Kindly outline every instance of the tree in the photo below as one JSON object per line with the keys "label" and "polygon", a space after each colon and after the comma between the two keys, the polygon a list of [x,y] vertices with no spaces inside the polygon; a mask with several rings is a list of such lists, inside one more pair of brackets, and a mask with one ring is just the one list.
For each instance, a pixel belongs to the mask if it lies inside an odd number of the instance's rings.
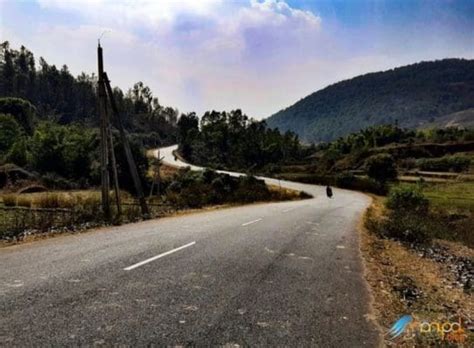
{"label": "tree", "polygon": [[36,117],[36,108],[29,102],[23,99],[17,98],[13,98],[9,97],[7,98],[0,98],[0,113],[9,114],[13,116],[20,126],[24,129],[27,134],[32,134]]}
{"label": "tree", "polygon": [[397,170],[394,159],[391,155],[387,154],[378,154],[372,156],[368,158],[366,163],[367,171],[368,176],[382,183],[393,180],[397,178]]}
{"label": "tree", "polygon": [[[33,53],[23,46],[18,50],[12,49],[7,41],[0,45],[0,96],[20,98],[29,102],[36,107],[35,113],[39,120],[52,120],[62,124],[80,123],[87,126],[98,126],[96,88],[97,76],[83,73],[76,78],[71,74],[66,64],[58,68],[54,65],[49,65],[44,58],[40,57],[37,70]],[[149,87],[138,81],[126,95],[118,88],[114,88],[114,96],[123,115],[124,126],[131,133],[140,133],[137,138],[142,145],[160,146],[164,143],[174,143],[176,139],[176,123],[179,113],[175,108],[161,106]],[[11,113],[28,134],[33,134],[33,125],[19,118],[17,114],[13,112],[0,110],[0,113]]]}
{"label": "tree", "polygon": [[1,78],[0,79],[0,95],[7,96],[11,96],[14,91],[14,86],[15,70],[13,60],[13,55],[9,47],[9,42],[5,41],[1,46],[0,67],[1,67],[0,74]]}
{"label": "tree", "polygon": [[5,153],[9,150],[15,141],[22,133],[21,128],[15,118],[11,115],[0,114],[0,152]]}
{"label": "tree", "polygon": [[178,136],[179,150],[184,157],[188,159],[192,157],[192,151],[193,143],[196,139],[199,134],[199,120],[194,112],[187,114],[183,114],[179,119],[177,124],[178,128]]}
{"label": "tree", "polygon": [[7,154],[7,161],[15,164],[21,166],[26,166],[30,161],[31,157],[29,156],[28,145],[28,138],[25,136],[19,136],[15,141]]}
{"label": "tree", "polygon": [[45,122],[38,125],[31,139],[32,164],[33,168],[43,173],[49,172],[53,172],[63,176],[65,172],[65,167],[62,155],[63,153],[65,128],[57,125],[51,122]]}
{"label": "tree", "polygon": [[240,170],[247,172],[261,169],[266,166],[272,166],[301,159],[304,152],[297,135],[289,131],[282,135],[277,129],[269,129],[264,121],[256,121],[249,118],[238,109],[228,112],[209,111],[205,113],[199,121],[195,114],[182,115],[178,122],[178,140],[180,153],[187,159],[195,163],[208,166]]}

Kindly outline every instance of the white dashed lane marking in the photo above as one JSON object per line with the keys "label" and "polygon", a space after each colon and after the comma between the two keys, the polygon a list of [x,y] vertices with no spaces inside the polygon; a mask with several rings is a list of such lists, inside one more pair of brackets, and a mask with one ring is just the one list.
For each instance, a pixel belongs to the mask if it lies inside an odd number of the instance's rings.
{"label": "white dashed lane marking", "polygon": [[158,259],[176,252],[183,249],[191,246],[195,244],[196,242],[194,241],[192,242],[182,246],[163,253],[153,257],[140,262],[125,268],[124,269],[125,271],[129,271],[141,266]]}
{"label": "white dashed lane marking", "polygon": [[242,226],[245,226],[256,223],[262,220],[262,218],[258,218],[260,219],[253,220],[242,224]]}

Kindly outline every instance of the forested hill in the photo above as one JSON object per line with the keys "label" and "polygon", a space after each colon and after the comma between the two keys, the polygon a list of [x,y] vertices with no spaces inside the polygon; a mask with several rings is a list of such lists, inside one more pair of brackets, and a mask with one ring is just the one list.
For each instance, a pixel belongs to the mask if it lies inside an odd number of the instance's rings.
{"label": "forested hill", "polygon": [[437,119],[453,113],[474,107],[474,60],[456,59],[447,59],[438,61],[419,63],[382,72],[372,73],[360,76],[331,85],[304,98],[293,105],[276,113],[266,120],[270,127],[277,127],[282,131],[290,130],[296,132],[303,140],[311,142],[328,141],[373,125],[398,123],[400,126],[412,128],[435,122]]}
{"label": "forested hill", "polygon": [[[16,119],[28,133],[32,132],[35,124],[47,120],[63,125],[76,124],[88,127],[96,127],[98,123],[96,89],[97,75],[83,73],[76,77],[72,76],[66,64],[59,68],[49,64],[41,56],[37,62],[32,52],[22,45],[19,50],[11,48],[8,41],[0,43],[0,97],[10,97],[0,102],[0,113],[11,114],[18,117],[18,109],[29,109],[26,119]],[[126,129],[138,140],[149,146],[158,146],[164,144],[170,144],[175,142],[176,124],[179,114],[178,109],[162,106],[149,88],[141,82],[137,82],[126,93],[116,87],[112,90],[123,117]]]}

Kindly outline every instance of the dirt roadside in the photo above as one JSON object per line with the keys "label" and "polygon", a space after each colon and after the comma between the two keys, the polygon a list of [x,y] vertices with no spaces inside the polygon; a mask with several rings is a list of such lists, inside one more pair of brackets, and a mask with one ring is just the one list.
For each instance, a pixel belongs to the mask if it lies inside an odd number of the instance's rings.
{"label": "dirt roadside", "polygon": [[[384,239],[369,232],[365,226],[361,223],[360,232],[360,246],[366,270],[366,278],[374,300],[372,305],[375,318],[385,334],[402,315],[408,314],[417,322],[430,321],[445,321],[460,315],[464,318],[473,318],[474,312],[474,296],[472,291],[467,290],[461,286],[453,269],[454,260],[474,259],[474,250],[457,243],[436,240],[434,248],[442,248],[449,257],[441,258],[432,258],[425,252],[394,240]],[[464,345],[440,339],[439,335],[419,335],[410,339],[404,338],[392,340],[386,335],[384,339],[384,346],[411,347],[443,346],[450,347],[474,347],[474,333],[467,331]],[[381,197],[374,197],[373,203],[366,213],[365,220],[369,214],[381,217],[383,206]]]}

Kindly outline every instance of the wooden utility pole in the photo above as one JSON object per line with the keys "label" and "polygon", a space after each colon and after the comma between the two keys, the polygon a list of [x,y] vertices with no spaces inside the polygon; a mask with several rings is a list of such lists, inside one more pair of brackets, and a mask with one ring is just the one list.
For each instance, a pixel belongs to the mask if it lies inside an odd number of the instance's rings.
{"label": "wooden utility pole", "polygon": [[98,105],[100,120],[100,151],[101,173],[101,189],[102,211],[106,220],[110,220],[110,203],[109,194],[110,188],[108,166],[109,168],[108,158],[108,123],[106,97],[106,92],[103,80],[103,52],[99,42],[97,51],[98,57],[98,87],[97,85],[98,93]]}
{"label": "wooden utility pole", "polygon": [[104,71],[98,79],[103,81],[105,85],[108,98],[114,115],[116,120],[117,125],[121,138],[129,168],[134,184],[136,192],[141,208],[142,214],[145,218],[149,216],[149,212],[145,197],[142,186],[140,180],[137,168],[131,150],[119,111],[118,110],[110,83],[107,75]]}
{"label": "wooden utility pole", "polygon": [[112,169],[114,184],[114,188],[115,198],[117,210],[117,215],[116,220],[119,221],[122,214],[120,196],[120,191],[118,179],[117,167],[115,154],[114,147],[113,136],[111,127],[109,124],[108,130],[109,138],[110,152]]}

